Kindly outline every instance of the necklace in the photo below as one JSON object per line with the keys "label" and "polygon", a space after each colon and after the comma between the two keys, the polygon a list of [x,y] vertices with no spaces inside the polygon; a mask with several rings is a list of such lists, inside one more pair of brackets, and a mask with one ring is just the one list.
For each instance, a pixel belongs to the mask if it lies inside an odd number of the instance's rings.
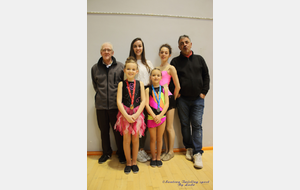
{"label": "necklace", "polygon": [[153,84],[152,86],[152,91],[153,89],[152,94],[153,94],[152,97],[154,94],[158,107],[157,105],[157,110],[158,114],[160,111],[160,107],[161,93],[161,85],[159,85],[159,92],[158,97],[156,96],[157,94],[155,91]]}
{"label": "necklace", "polygon": [[131,99],[131,103],[130,108],[132,111],[134,108],[133,104],[134,100],[134,97],[136,84],[136,80],[134,78],[134,84],[132,96],[131,93],[129,86],[128,80],[126,80],[128,92]]}

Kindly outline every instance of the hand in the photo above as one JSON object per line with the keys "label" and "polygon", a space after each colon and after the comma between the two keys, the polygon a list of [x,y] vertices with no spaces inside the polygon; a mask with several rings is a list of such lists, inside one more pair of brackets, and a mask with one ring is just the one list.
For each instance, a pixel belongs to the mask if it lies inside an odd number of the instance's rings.
{"label": "hand", "polygon": [[157,124],[161,123],[161,120],[156,119],[155,122]]}
{"label": "hand", "polygon": [[132,115],[128,115],[125,117],[128,122],[130,123],[134,123],[135,121],[132,117]]}
{"label": "hand", "polygon": [[205,97],[205,95],[201,93],[200,96],[203,100]]}
{"label": "hand", "polygon": [[132,115],[131,114],[131,118],[135,121],[137,120],[138,116],[136,113]]}
{"label": "hand", "polygon": [[157,124],[161,123],[161,116],[157,115],[154,119],[155,123]]}

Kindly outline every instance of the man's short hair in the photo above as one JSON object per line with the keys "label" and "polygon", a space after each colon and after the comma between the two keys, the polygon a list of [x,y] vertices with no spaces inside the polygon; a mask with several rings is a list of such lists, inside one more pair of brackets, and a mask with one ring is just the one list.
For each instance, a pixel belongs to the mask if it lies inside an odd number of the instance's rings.
{"label": "man's short hair", "polygon": [[178,40],[178,45],[179,43],[179,42],[181,39],[182,38],[187,38],[191,41],[190,37],[187,35],[181,35]]}

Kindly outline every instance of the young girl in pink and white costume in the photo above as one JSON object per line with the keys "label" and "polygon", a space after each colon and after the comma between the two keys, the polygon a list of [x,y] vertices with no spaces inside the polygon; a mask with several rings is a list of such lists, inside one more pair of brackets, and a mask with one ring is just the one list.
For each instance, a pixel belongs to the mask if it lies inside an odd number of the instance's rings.
{"label": "young girl in pink and white costume", "polygon": [[[139,137],[144,135],[146,125],[144,121],[144,116],[143,112],[145,105],[145,93],[144,86],[143,82],[133,79],[138,72],[138,66],[134,57],[130,57],[125,61],[124,72],[127,78],[127,79],[123,81],[118,84],[117,99],[117,104],[119,111],[117,117],[117,121],[114,127],[115,130],[119,131],[122,136],[123,134],[123,147],[126,159],[126,166],[124,170],[126,174],[130,173],[131,169],[136,174],[139,170],[137,163],[137,157],[139,146]],[[132,160],[131,157],[131,150],[130,145],[132,141]]]}

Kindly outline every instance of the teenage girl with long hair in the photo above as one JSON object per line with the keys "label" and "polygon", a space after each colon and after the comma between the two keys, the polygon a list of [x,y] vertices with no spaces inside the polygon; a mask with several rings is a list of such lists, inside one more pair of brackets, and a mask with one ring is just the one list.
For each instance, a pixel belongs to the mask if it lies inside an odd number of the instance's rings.
{"label": "teenage girl with long hair", "polygon": [[[135,77],[135,79],[140,81],[144,83],[145,87],[149,84],[149,81],[150,71],[154,68],[152,63],[150,62],[152,61],[147,60],[145,54],[145,48],[144,43],[141,38],[135,38],[132,42],[130,46],[130,50],[129,55],[130,56],[134,57],[137,61],[138,67],[139,67],[139,71]],[[145,162],[151,158],[148,155],[144,150],[146,138],[146,136],[148,128],[146,128],[145,135],[141,138],[139,140],[139,150],[137,160],[140,162]],[[144,110],[145,118],[145,123],[147,123],[147,112],[148,111]]]}
{"label": "teenage girl with long hair", "polygon": [[164,140],[166,151],[167,152],[163,153],[161,157],[163,161],[171,160],[174,156],[173,148],[174,146],[175,137],[175,133],[173,125],[175,109],[176,105],[176,99],[179,93],[180,87],[179,78],[178,80],[177,72],[174,66],[173,66],[168,63],[168,59],[171,57],[172,49],[170,45],[168,44],[163,44],[159,49],[159,55],[161,59],[161,64],[158,68],[161,70],[162,74],[162,80],[160,81],[160,85],[165,85],[169,86],[171,79],[172,79],[175,86],[174,93],[173,95],[170,91],[168,92],[169,98],[169,107],[166,114],[166,129],[164,133]]}

